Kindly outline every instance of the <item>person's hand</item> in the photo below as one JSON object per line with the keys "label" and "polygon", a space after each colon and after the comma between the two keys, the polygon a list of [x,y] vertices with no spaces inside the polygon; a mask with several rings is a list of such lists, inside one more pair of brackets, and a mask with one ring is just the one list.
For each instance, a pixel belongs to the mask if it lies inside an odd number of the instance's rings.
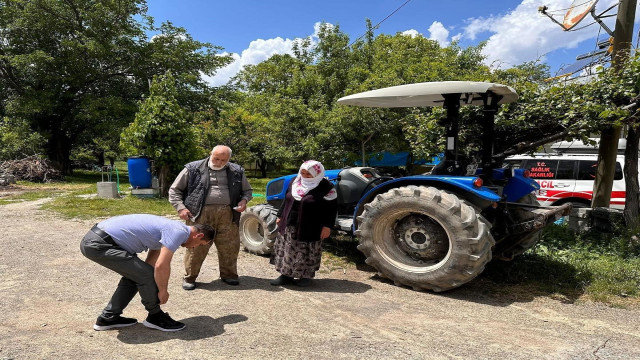
{"label": "person's hand", "polygon": [[190,219],[192,215],[190,211],[186,208],[179,211],[179,217],[184,220],[188,220]]}
{"label": "person's hand", "polygon": [[236,211],[239,212],[243,212],[246,208],[246,204],[247,204],[246,200],[241,200],[236,207],[232,208]]}
{"label": "person's hand", "polygon": [[276,217],[276,224],[279,224],[280,220],[279,216],[277,219]]}
{"label": "person's hand", "polygon": [[329,237],[331,233],[331,229],[328,227],[323,227],[321,232],[320,237],[322,239],[328,238]]}
{"label": "person's hand", "polygon": [[158,293],[158,297],[161,305],[166,304],[168,301],[169,297],[169,293],[166,291],[161,291],[159,292]]}

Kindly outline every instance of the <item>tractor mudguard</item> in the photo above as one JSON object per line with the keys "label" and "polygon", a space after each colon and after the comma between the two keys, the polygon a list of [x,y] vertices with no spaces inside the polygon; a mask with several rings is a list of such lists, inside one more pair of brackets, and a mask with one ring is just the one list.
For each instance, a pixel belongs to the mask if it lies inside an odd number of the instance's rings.
{"label": "tractor mudguard", "polygon": [[432,187],[458,194],[461,198],[479,208],[483,209],[500,200],[500,196],[485,186],[477,187],[473,185],[475,177],[461,176],[433,175],[417,175],[399,178],[385,182],[375,187],[369,191],[361,198],[356,207],[354,214],[354,224],[352,229],[356,231],[356,217],[360,215],[364,209],[364,205],[372,201],[376,196],[394,188],[411,185]]}
{"label": "tractor mudguard", "polygon": [[[503,189],[503,195],[507,202],[516,202],[522,198],[535,191],[540,189],[540,185],[534,180],[530,178],[524,176],[524,169],[513,169],[513,175],[509,179],[506,185]],[[506,170],[504,169],[495,169],[498,170]],[[496,172],[494,169],[494,175]]]}

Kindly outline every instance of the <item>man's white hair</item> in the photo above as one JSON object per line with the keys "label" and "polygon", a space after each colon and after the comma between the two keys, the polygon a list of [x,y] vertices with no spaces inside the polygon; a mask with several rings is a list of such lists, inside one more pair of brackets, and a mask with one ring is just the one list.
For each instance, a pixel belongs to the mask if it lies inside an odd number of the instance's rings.
{"label": "man's white hair", "polygon": [[212,154],[217,150],[225,150],[228,154],[230,159],[232,155],[232,151],[231,148],[225,145],[217,145],[211,150],[211,154]]}

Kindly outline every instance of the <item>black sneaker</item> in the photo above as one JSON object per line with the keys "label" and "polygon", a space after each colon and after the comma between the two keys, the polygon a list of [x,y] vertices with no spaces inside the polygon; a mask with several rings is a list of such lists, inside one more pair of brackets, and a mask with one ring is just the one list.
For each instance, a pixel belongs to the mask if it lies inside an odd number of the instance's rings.
{"label": "black sneaker", "polygon": [[145,321],[142,323],[147,327],[167,332],[178,331],[183,329],[187,326],[185,324],[174,320],[166,313],[161,311],[155,314],[149,314]]}
{"label": "black sneaker", "polygon": [[115,328],[125,327],[133,325],[137,323],[137,320],[133,318],[128,318],[117,315],[109,318],[104,316],[100,315],[97,320],[94,326],[94,330],[99,331],[107,330]]}

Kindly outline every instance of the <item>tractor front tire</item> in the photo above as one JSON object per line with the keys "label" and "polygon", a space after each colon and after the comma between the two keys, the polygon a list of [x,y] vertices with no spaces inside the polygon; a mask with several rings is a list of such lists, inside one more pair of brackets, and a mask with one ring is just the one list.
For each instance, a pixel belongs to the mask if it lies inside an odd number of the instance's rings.
{"label": "tractor front tire", "polygon": [[271,254],[272,247],[277,233],[276,215],[277,211],[273,206],[266,204],[261,204],[249,208],[242,214],[239,223],[239,229],[240,239],[246,251],[254,254],[263,255]]}
{"label": "tractor front tire", "polygon": [[356,233],[360,242],[358,249],[365,254],[367,264],[375,268],[381,276],[391,279],[397,285],[404,285],[417,289],[428,289],[439,292],[455,288],[468,282],[480,274],[491,259],[491,247],[495,244],[488,223],[473,208],[462,201],[455,195],[432,187],[418,186],[407,186],[389,190],[376,196],[372,202],[364,206],[364,211],[358,218],[358,229]]}

